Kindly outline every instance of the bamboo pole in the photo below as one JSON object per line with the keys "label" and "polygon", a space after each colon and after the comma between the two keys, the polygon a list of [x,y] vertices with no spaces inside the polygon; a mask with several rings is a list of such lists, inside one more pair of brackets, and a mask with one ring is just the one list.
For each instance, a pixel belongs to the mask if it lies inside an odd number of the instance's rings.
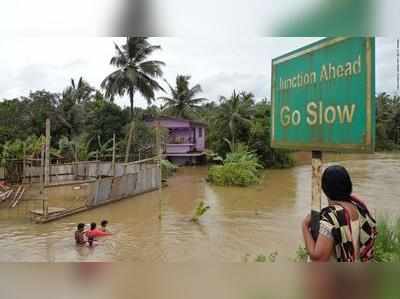
{"label": "bamboo pole", "polygon": [[319,233],[320,214],[321,208],[321,183],[322,161],[322,151],[312,151],[312,191],[311,214],[311,223],[310,221],[311,229],[311,234],[316,241]]}
{"label": "bamboo pole", "polygon": [[112,159],[112,175],[114,178],[116,173],[115,164],[115,160],[116,144],[116,137],[114,132],[113,135],[113,142]]}
{"label": "bamboo pole", "polygon": [[50,120],[48,117],[46,120],[46,130],[45,149],[45,173],[44,184],[47,185],[50,183],[50,137],[51,139],[50,132]]}
{"label": "bamboo pole", "polygon": [[44,194],[44,162],[45,148],[45,144],[42,144],[41,155],[41,163],[40,182],[40,193],[43,199],[43,204],[42,206],[43,210],[43,214],[46,218],[47,217],[48,211],[48,205],[47,198]]}

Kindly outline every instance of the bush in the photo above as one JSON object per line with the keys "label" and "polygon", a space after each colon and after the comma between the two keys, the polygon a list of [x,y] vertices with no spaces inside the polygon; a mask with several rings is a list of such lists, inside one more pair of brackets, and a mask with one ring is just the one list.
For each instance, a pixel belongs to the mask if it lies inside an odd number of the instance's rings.
{"label": "bush", "polygon": [[259,164],[257,156],[254,153],[250,152],[245,148],[240,148],[233,152],[228,154],[224,161],[224,165],[219,165],[213,166],[209,169],[208,176],[208,180],[212,183],[217,185],[226,186],[248,186],[259,182],[261,165]]}
{"label": "bush", "polygon": [[178,167],[172,163],[168,160],[161,160],[161,164],[162,178],[165,179],[173,175],[173,174],[177,169]]}

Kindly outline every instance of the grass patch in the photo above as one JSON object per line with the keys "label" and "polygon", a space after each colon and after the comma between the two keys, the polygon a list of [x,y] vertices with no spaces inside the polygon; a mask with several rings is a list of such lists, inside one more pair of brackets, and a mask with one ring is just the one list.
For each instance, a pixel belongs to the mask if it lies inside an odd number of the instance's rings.
{"label": "grass patch", "polygon": [[381,218],[378,222],[377,231],[378,229],[378,234],[375,245],[375,260],[378,262],[400,262],[400,218],[397,218],[394,222],[390,222],[387,218]]}

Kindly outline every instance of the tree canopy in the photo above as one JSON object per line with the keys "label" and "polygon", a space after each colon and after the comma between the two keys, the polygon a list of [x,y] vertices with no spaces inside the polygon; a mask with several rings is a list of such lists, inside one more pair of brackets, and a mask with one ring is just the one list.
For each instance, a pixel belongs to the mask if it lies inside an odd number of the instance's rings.
{"label": "tree canopy", "polygon": [[197,113],[201,103],[207,101],[207,98],[197,97],[195,96],[203,91],[199,84],[194,85],[193,87],[189,87],[189,83],[191,76],[178,74],[176,78],[176,84],[174,88],[165,80],[170,90],[170,97],[164,96],[158,98],[164,101],[164,105],[162,109],[166,114],[183,118],[187,118],[190,119],[195,117]]}
{"label": "tree canopy", "polygon": [[111,58],[110,64],[117,68],[117,70],[108,75],[100,85],[106,91],[105,96],[113,101],[116,96],[123,96],[128,93],[130,100],[130,106],[131,118],[133,118],[134,106],[134,96],[137,91],[147,100],[149,104],[155,99],[155,92],[163,89],[161,85],[156,80],[163,76],[162,67],[166,63],[156,60],[148,60],[154,51],[162,49],[160,46],[151,45],[146,37],[128,37],[125,44],[121,46],[115,44],[116,55]]}

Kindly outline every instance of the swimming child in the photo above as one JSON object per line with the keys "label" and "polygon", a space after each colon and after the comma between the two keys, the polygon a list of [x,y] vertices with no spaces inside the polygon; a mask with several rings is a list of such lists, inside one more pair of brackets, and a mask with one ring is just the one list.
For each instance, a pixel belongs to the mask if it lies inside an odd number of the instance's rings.
{"label": "swimming child", "polygon": [[106,220],[102,220],[101,222],[101,226],[100,230],[104,232],[109,232],[107,229],[108,221]]}
{"label": "swimming child", "polygon": [[75,237],[76,245],[82,246],[86,244],[87,242],[85,233],[84,228],[85,230],[85,224],[83,223],[79,223],[77,226],[77,230],[75,232]]}
{"label": "swimming child", "polygon": [[95,237],[107,236],[111,235],[111,233],[105,232],[97,228],[97,224],[94,222],[90,224],[90,230],[86,232],[86,235],[88,239],[89,245],[89,246],[93,246],[93,243],[95,239]]}

